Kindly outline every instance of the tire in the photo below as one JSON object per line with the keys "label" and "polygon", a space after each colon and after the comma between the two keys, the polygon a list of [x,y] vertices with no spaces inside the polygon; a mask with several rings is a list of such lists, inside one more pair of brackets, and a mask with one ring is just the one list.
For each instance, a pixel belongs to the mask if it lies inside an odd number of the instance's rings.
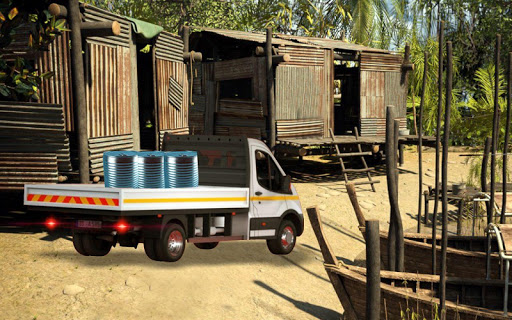
{"label": "tire", "polygon": [[157,239],[149,238],[145,238],[144,241],[144,249],[147,256],[151,259],[156,261],[160,261],[159,260],[156,253],[155,246],[155,242],[159,240]]}
{"label": "tire", "polygon": [[210,250],[213,249],[218,246],[219,242],[209,242],[205,243],[194,243],[195,246],[200,249]]}
{"label": "tire", "polygon": [[110,251],[112,247],[112,245],[110,242],[96,238],[93,234],[83,234],[83,237],[82,242],[86,253],[91,256],[103,256],[107,255]]}
{"label": "tire", "polygon": [[184,229],[181,225],[172,223],[167,226],[163,234],[163,237],[155,240],[155,250],[156,256],[159,261],[175,262],[179,260],[182,256],[184,252],[186,243],[186,238]]}
{"label": "tire", "polygon": [[293,250],[296,243],[297,233],[295,225],[289,220],[283,220],[278,230],[277,236],[275,239],[271,239],[267,240],[267,246],[270,251],[274,254],[283,255],[289,254]]}
{"label": "tire", "polygon": [[82,233],[77,233],[73,232],[73,244],[76,251],[80,254],[85,256],[89,256],[89,255],[86,251],[83,244],[83,240],[84,234]]}

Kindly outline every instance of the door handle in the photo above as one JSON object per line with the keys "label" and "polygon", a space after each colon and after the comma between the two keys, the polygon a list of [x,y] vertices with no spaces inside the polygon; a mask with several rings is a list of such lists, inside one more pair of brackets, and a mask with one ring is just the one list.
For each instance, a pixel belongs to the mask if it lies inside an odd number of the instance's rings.
{"label": "door handle", "polygon": [[258,191],[257,192],[256,190],[255,195],[258,196],[262,195],[262,192]]}

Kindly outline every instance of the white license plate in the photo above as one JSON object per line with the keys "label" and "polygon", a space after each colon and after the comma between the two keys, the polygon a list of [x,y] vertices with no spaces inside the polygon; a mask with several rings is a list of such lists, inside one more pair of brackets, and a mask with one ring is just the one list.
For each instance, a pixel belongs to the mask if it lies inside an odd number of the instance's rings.
{"label": "white license plate", "polygon": [[77,222],[77,226],[78,228],[97,229],[101,229],[102,225],[102,222],[100,221],[88,220],[78,220]]}

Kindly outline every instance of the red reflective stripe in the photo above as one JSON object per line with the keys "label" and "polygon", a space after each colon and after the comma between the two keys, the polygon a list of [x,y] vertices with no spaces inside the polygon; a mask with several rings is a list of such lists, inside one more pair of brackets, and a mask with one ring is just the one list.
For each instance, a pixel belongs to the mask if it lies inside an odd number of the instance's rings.
{"label": "red reflective stripe", "polygon": [[38,200],[40,202],[44,202],[44,201],[47,196],[48,195],[41,195]]}
{"label": "red reflective stripe", "polygon": [[102,204],[103,205],[108,206],[108,203],[105,198],[99,198],[99,199]]}
{"label": "red reflective stripe", "polygon": [[28,202],[29,201],[33,201],[32,200],[34,196],[33,194],[29,194],[27,197]]}
{"label": "red reflective stripe", "polygon": [[114,203],[115,206],[119,206],[119,200],[117,199],[112,199]]}
{"label": "red reflective stripe", "polygon": [[63,201],[63,203],[69,203],[72,197],[70,196],[66,196]]}
{"label": "red reflective stripe", "polygon": [[93,198],[88,197],[86,198],[89,204],[94,205],[95,205],[95,202]]}
{"label": "red reflective stripe", "polygon": [[59,197],[60,196],[54,195],[50,200],[50,202],[55,203]]}
{"label": "red reflective stripe", "polygon": [[81,197],[73,197],[76,203],[79,204],[83,204],[80,198]]}

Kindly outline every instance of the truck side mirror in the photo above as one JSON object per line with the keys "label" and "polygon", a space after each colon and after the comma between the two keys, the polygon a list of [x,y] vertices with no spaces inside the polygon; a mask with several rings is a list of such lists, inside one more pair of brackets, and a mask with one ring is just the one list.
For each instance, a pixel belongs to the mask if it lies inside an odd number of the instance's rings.
{"label": "truck side mirror", "polygon": [[282,180],[281,188],[281,192],[286,193],[291,193],[291,177],[290,175],[286,175]]}

